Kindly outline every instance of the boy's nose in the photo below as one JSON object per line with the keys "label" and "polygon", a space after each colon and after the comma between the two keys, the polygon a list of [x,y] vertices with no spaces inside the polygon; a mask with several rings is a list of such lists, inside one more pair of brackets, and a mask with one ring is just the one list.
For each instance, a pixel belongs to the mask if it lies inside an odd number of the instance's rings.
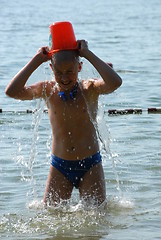
{"label": "boy's nose", "polygon": [[66,84],[67,83],[69,82],[69,78],[66,76],[62,76],[61,79],[62,82]]}
{"label": "boy's nose", "polygon": [[66,76],[63,74],[62,73],[61,80],[64,81],[66,80]]}

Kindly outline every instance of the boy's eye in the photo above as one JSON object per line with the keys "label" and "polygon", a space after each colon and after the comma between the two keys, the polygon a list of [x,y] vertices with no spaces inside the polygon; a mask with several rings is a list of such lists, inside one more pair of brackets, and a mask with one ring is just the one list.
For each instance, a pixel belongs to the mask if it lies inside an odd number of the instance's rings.
{"label": "boy's eye", "polygon": [[69,71],[66,73],[71,74],[73,73],[73,71]]}
{"label": "boy's eye", "polygon": [[67,75],[73,74],[73,71],[71,69],[70,71],[62,72],[56,71],[56,75],[58,76]]}

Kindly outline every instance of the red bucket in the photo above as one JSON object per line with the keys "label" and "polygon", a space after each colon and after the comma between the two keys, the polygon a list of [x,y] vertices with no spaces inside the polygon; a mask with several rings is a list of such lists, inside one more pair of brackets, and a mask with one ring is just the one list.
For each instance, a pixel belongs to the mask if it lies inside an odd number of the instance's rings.
{"label": "red bucket", "polygon": [[56,22],[50,25],[50,29],[49,44],[50,50],[49,54],[52,54],[59,51],[64,50],[73,50],[77,49],[77,43],[72,25],[70,22],[65,21],[63,22]]}

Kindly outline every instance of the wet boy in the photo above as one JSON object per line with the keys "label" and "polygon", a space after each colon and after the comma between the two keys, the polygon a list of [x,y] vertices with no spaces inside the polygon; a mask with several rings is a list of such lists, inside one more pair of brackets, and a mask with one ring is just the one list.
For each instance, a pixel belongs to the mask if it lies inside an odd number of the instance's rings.
{"label": "wet boy", "polygon": [[[112,92],[118,88],[122,83],[121,79],[114,70],[89,50],[86,40],[77,41],[78,50],[72,50],[60,51],[50,56],[48,47],[44,47],[40,48],[34,57],[29,61],[25,67],[21,69],[8,85],[6,89],[6,94],[13,98],[23,100],[31,100],[35,98],[43,98],[46,102],[53,136],[52,143],[52,148],[51,163],[44,196],[44,203],[57,204],[62,200],[66,200],[70,199],[74,187],[79,188],[80,198],[88,202],[92,202],[99,205],[106,199],[106,190],[101,155],[99,151],[98,139],[95,126],[98,104],[98,99],[100,94],[107,94]],[[50,59],[55,78],[53,81],[42,81],[30,86],[25,85],[31,74],[44,62],[49,61]],[[88,60],[97,70],[101,77],[100,79],[89,79],[78,82],[78,73],[81,69],[81,64],[79,61],[79,56]]]}

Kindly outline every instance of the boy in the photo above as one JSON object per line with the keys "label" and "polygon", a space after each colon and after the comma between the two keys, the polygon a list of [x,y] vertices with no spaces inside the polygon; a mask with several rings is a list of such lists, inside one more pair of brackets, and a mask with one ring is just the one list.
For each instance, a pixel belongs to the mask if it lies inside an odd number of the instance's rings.
{"label": "boy", "polygon": [[[35,56],[31,60],[12,80],[6,88],[6,94],[13,98],[23,100],[31,100],[35,98],[44,98],[46,102],[53,135],[52,148],[51,163],[44,196],[44,203],[57,204],[62,200],[66,200],[70,199],[74,187],[79,188],[80,198],[89,203],[93,203],[99,205],[105,201],[106,195],[105,181],[104,176],[99,149],[98,139],[94,123],[96,119],[99,95],[111,93],[121,85],[122,81],[115,71],[88,49],[88,44],[84,39],[77,41],[77,50],[69,50],[56,52],[50,57],[48,47],[44,47],[40,48]],[[56,79],[52,81],[43,81],[27,87],[25,84],[32,73],[44,62],[51,60],[51,65]],[[87,59],[98,71],[102,79],[93,79],[78,81],[78,73],[81,69],[81,64],[79,61],[79,56]]]}

